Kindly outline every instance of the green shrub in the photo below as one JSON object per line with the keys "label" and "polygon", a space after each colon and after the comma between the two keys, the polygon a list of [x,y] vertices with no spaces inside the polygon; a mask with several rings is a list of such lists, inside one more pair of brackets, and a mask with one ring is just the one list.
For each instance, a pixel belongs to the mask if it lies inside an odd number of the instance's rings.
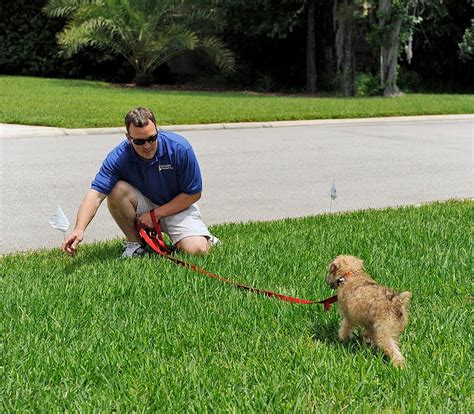
{"label": "green shrub", "polygon": [[124,60],[94,49],[86,49],[73,58],[65,59],[58,56],[59,49],[56,42],[56,33],[63,29],[65,23],[61,20],[49,18],[41,11],[47,0],[20,0],[6,3],[0,9],[0,74],[28,75],[46,77],[53,77],[98,79],[121,82],[128,78],[127,64]]}
{"label": "green shrub", "polygon": [[356,76],[356,96],[377,96],[383,94],[383,88],[380,83],[380,76],[376,76],[367,73],[363,73]]}
{"label": "green shrub", "polygon": [[260,92],[266,93],[275,91],[276,85],[276,84],[272,76],[267,74],[262,74],[257,80],[255,85],[255,89]]}

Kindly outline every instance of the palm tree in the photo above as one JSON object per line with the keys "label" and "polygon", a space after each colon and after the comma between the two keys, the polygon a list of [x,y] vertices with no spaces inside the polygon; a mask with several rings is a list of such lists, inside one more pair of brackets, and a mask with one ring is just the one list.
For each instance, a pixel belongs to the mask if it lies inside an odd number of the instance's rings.
{"label": "palm tree", "polygon": [[221,70],[228,73],[233,71],[235,67],[234,55],[221,40],[213,35],[218,27],[212,9],[199,9],[197,2],[178,0],[49,0],[44,10],[50,17],[67,18],[67,23],[62,32],[58,34],[58,42],[65,57],[69,57],[87,46],[101,49],[122,56],[131,64],[135,71],[134,82],[138,85],[146,85],[151,83],[153,71],[162,64],[188,51],[195,51],[206,56]]}

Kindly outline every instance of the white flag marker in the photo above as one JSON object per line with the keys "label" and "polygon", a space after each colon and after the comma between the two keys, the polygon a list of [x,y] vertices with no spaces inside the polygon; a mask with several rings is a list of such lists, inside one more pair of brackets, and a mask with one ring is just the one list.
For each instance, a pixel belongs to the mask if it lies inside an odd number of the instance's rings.
{"label": "white flag marker", "polygon": [[63,236],[65,237],[65,233],[68,229],[70,224],[66,216],[60,207],[59,205],[51,217],[49,223],[52,227],[59,230],[63,232]]}
{"label": "white flag marker", "polygon": [[334,179],[330,190],[330,199],[331,197],[330,206],[330,213],[332,208],[332,203],[337,197],[337,193],[335,181]]}

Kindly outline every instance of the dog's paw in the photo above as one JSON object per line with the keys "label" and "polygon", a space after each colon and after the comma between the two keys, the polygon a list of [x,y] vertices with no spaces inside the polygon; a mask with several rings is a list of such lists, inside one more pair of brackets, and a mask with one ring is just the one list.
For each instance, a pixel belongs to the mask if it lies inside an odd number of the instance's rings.
{"label": "dog's paw", "polygon": [[340,342],[344,342],[348,339],[353,339],[354,337],[353,333],[345,334],[346,333],[342,334],[340,333],[338,336]]}
{"label": "dog's paw", "polygon": [[371,337],[369,336],[364,335],[363,338],[364,342],[368,345],[372,345],[373,343],[373,341]]}
{"label": "dog's paw", "polygon": [[392,365],[395,367],[399,368],[403,368],[405,364],[405,361],[403,357],[401,358],[393,358],[392,361]]}

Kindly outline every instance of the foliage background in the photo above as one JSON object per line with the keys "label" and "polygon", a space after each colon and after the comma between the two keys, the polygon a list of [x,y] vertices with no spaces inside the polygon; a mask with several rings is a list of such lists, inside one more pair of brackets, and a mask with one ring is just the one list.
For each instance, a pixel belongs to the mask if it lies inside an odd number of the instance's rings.
{"label": "foliage background", "polygon": [[[277,91],[299,92],[305,87],[306,10],[301,6],[304,2],[293,0],[202,0],[203,7],[217,7],[224,23],[223,40],[231,45],[238,57],[238,70],[230,77],[218,74],[201,65],[198,75],[191,76],[172,74],[168,65],[163,65],[154,72],[155,82],[160,84],[187,83],[209,87],[225,87],[248,88],[266,92]],[[0,10],[0,73],[52,77],[91,79],[119,82],[129,82],[133,77],[133,72],[129,65],[121,59],[92,49],[88,49],[69,59],[58,58],[55,35],[64,27],[65,21],[47,18],[41,11],[47,0],[19,0],[5,3]],[[418,27],[414,37],[413,50],[414,57],[411,65],[401,59],[399,82],[402,91],[474,91],[474,65],[472,60],[464,62],[460,60],[458,44],[462,42],[464,32],[471,24],[472,9],[470,0],[445,0],[426,2],[422,23]],[[323,91],[336,91],[335,76],[333,1],[317,0],[316,19],[317,60],[319,89]],[[360,26],[357,42],[357,69],[359,74],[376,73],[377,59],[371,54],[363,33],[368,27]]]}
{"label": "foliage background", "polygon": [[58,19],[50,19],[41,11],[47,0],[19,0],[6,2],[0,9],[0,73],[7,74],[71,78],[93,79],[115,81],[124,81],[132,76],[133,72],[127,63],[118,58],[90,48],[71,58],[65,59],[58,56],[59,49],[56,43],[56,34],[65,26],[65,21]]}

